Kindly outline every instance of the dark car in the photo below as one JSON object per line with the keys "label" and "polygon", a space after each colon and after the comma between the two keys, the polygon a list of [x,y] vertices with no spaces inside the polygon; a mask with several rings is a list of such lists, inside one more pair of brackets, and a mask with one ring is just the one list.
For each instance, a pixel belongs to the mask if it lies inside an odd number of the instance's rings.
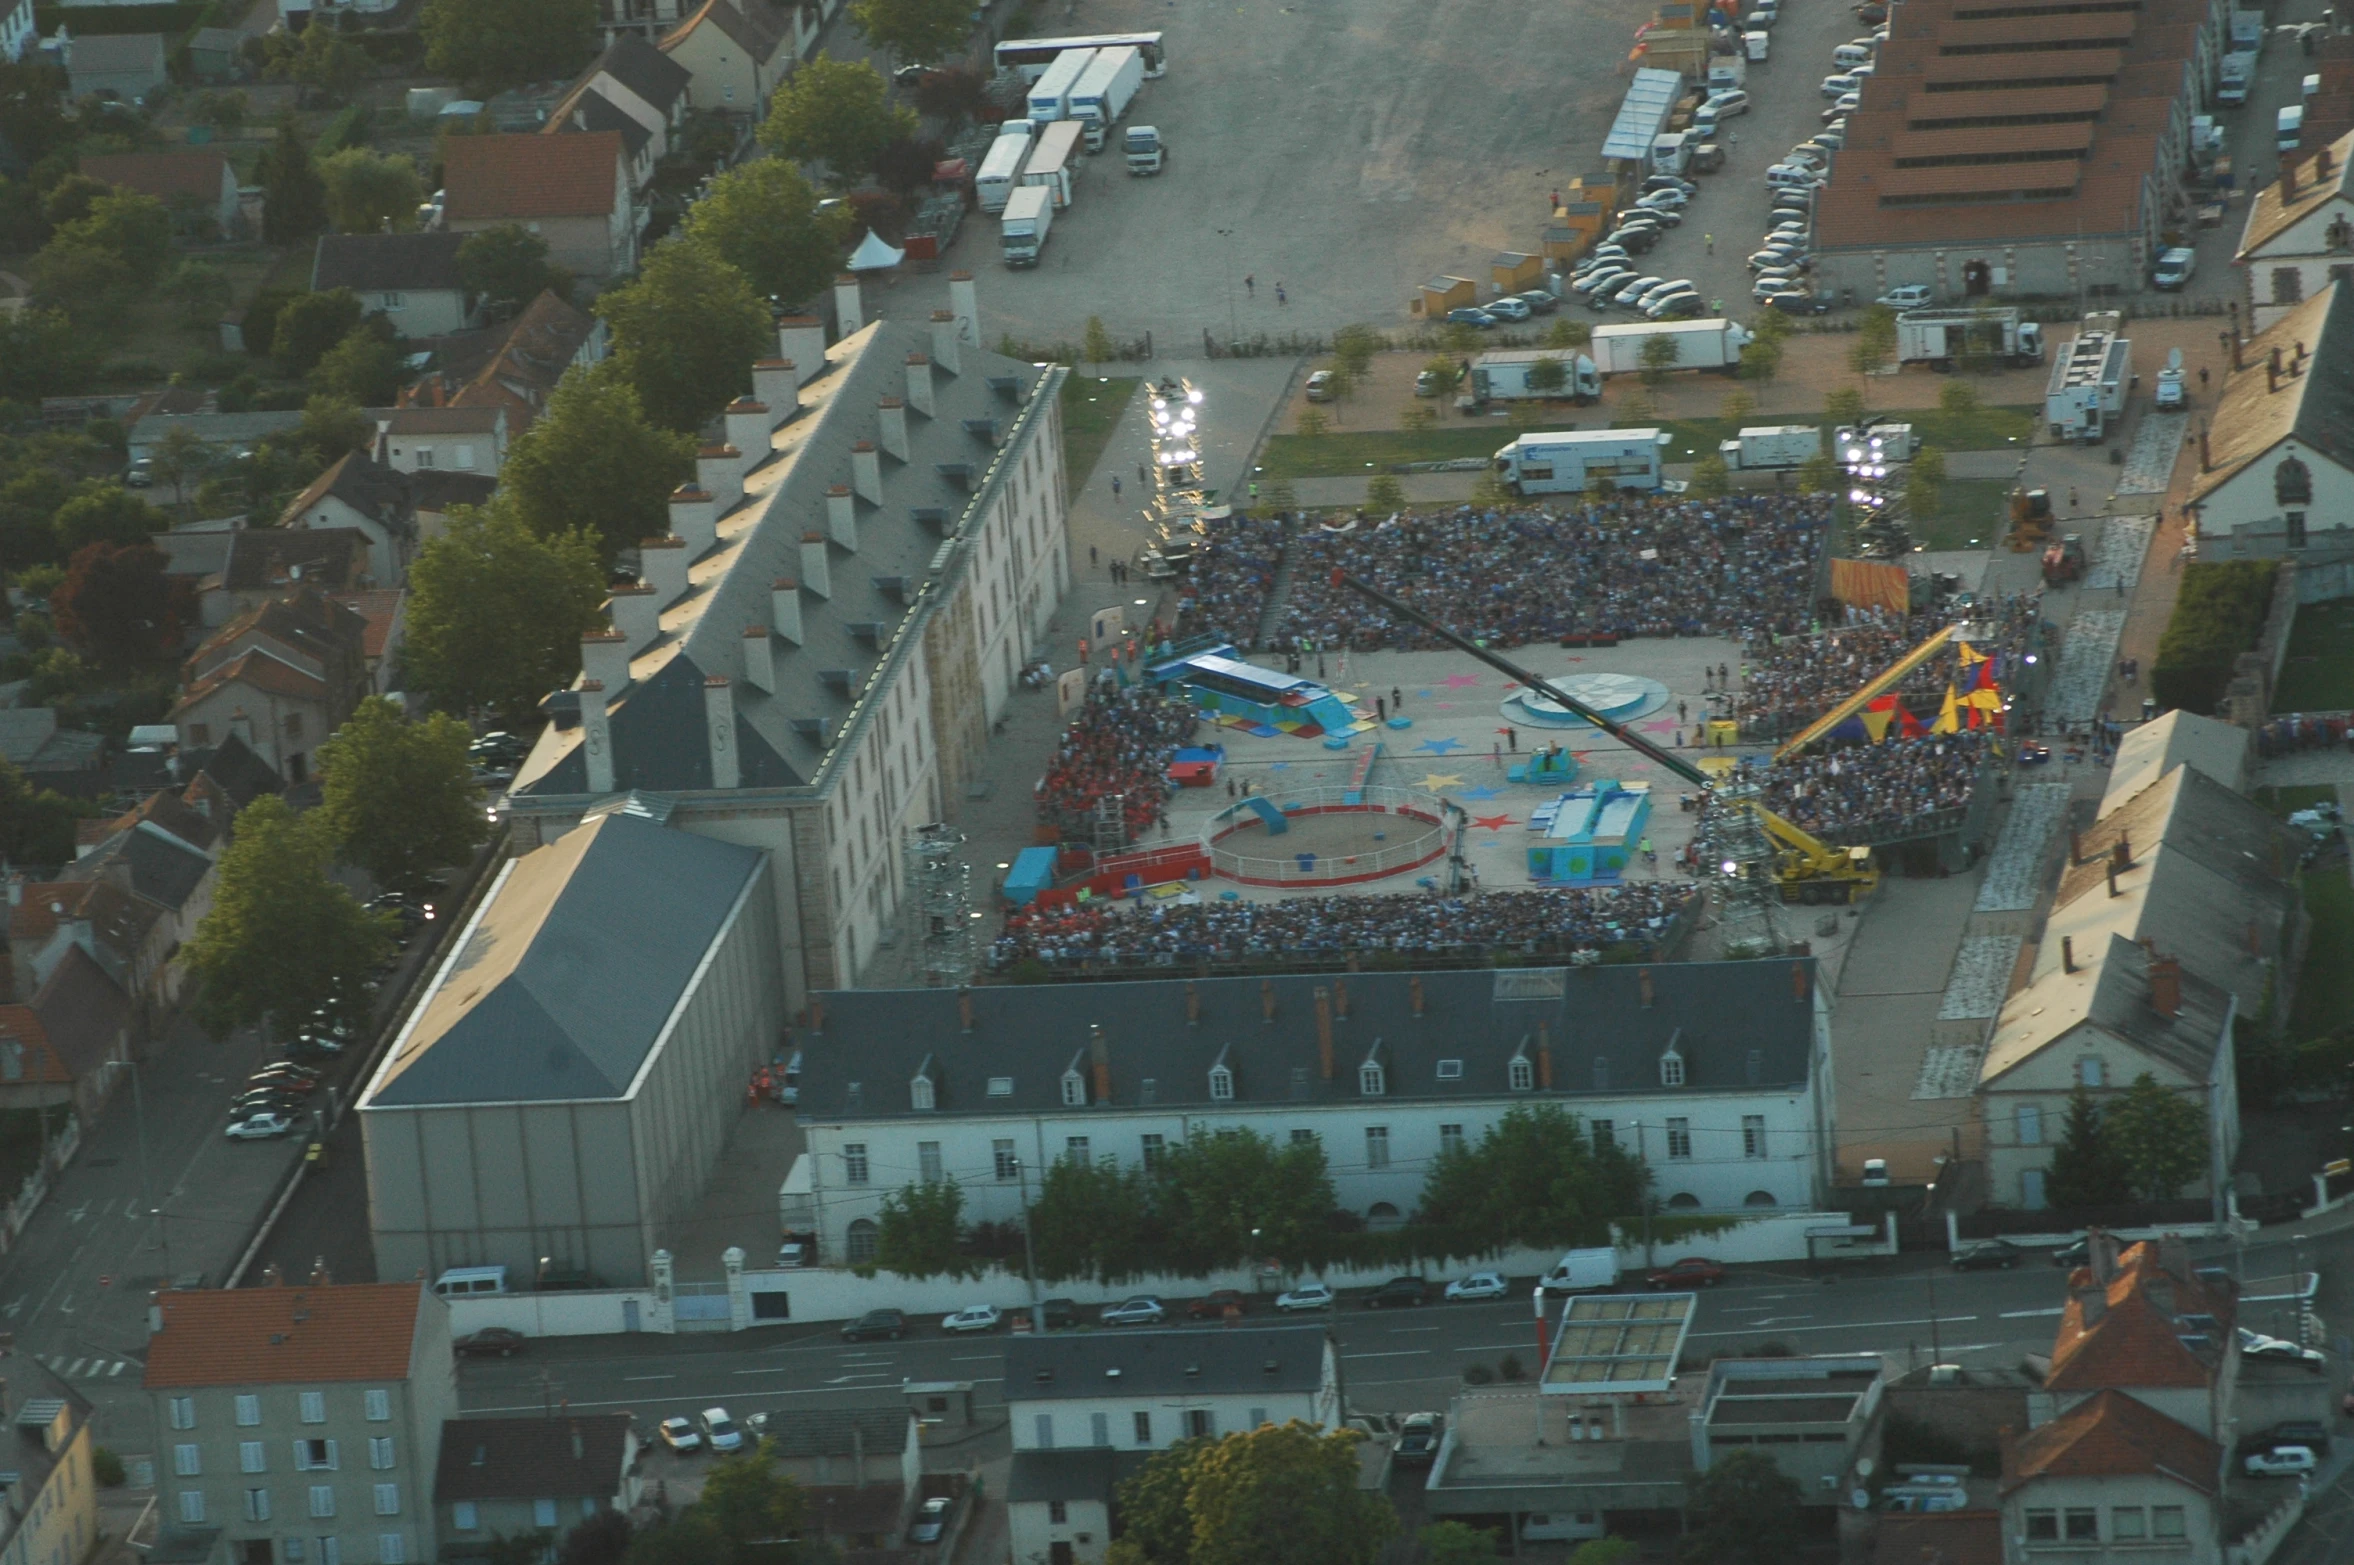
{"label": "dark car", "polygon": [[1713,1287],[1724,1281],[1726,1276],[1725,1268],[1712,1260],[1701,1257],[1684,1257],[1668,1266],[1650,1274],[1647,1280],[1652,1289],[1703,1287]]}
{"label": "dark car", "polygon": [[1399,1464],[1426,1465],[1433,1462],[1440,1446],[1444,1422],[1443,1415],[1426,1412],[1409,1415],[1402,1421],[1392,1460]]}
{"label": "dark car", "polygon": [[489,1356],[508,1357],[525,1346],[528,1340],[522,1333],[505,1327],[486,1327],[452,1340],[452,1351],[459,1356]]}
{"label": "dark car", "polygon": [[948,1497],[936,1496],[925,1500],[919,1509],[908,1534],[910,1544],[923,1545],[937,1544],[941,1539],[952,1502]]}
{"label": "dark car", "polygon": [[1951,1264],[1956,1271],[1982,1269],[2008,1269],[2016,1266],[2024,1253],[2020,1247],[2006,1240],[1994,1239],[1974,1243],[1954,1253]]}
{"label": "dark car", "polygon": [[1784,313],[1807,315],[1823,315],[1833,308],[1833,296],[1824,292],[1785,291],[1773,295],[1766,301],[1770,307]]}
{"label": "dark car", "polygon": [[878,1309],[870,1311],[842,1327],[840,1334],[845,1341],[859,1341],[880,1338],[896,1340],[905,1337],[906,1321],[902,1312],[895,1309]]}
{"label": "dark car", "polygon": [[1423,1306],[1428,1300],[1428,1283],[1421,1276],[1400,1276],[1392,1279],[1373,1291],[1366,1299],[1367,1308],[1383,1308],[1395,1306]]}
{"label": "dark car", "polygon": [[1048,1331],[1075,1328],[1079,1323],[1078,1308],[1072,1300],[1058,1297],[1043,1300],[1039,1306],[1044,1328]]}
{"label": "dark car", "polygon": [[1189,1302],[1186,1315],[1194,1319],[1209,1319],[1222,1318],[1230,1308],[1239,1315],[1247,1310],[1247,1297],[1237,1289],[1215,1289],[1211,1294]]}
{"label": "dark car", "polygon": [[332,1040],[306,1035],[295,1039],[287,1045],[289,1059],[297,1062],[307,1060],[326,1061],[335,1059],[343,1053],[343,1047]]}
{"label": "dark car", "polygon": [[2319,1422],[2298,1420],[2276,1424],[2244,1443],[2241,1450],[2249,1453],[2291,1446],[2302,1446],[2312,1449],[2318,1455],[2327,1455],[2332,1439],[2325,1426]]}
{"label": "dark car", "polygon": [[2090,1234],[2079,1236],[2053,1253],[2052,1265],[2070,1269],[2091,1264]]}
{"label": "dark car", "polygon": [[277,1113],[292,1116],[302,1112],[303,1104],[292,1095],[264,1090],[242,1093],[231,1101],[232,1117],[242,1118],[256,1113]]}

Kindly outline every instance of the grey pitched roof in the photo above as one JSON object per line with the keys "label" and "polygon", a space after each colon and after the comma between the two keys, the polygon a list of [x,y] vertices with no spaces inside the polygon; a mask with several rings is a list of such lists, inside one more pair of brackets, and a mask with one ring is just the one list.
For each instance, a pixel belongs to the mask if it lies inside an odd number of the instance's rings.
{"label": "grey pitched roof", "polygon": [[129,1013],[129,1003],[120,984],[86,951],[76,945],[68,949],[34,999],[32,1007],[61,1063],[79,1080],[92,1075],[111,1054],[122,1037]]}
{"label": "grey pitched roof", "polygon": [[[1379,1045],[1388,1101],[1526,1098],[1561,1101],[1594,1094],[1755,1089],[1785,1091],[1807,1082],[1814,1017],[1811,957],[1741,962],[1435,972],[1237,978],[986,987],[969,992],[974,1027],[964,1033],[955,990],[843,990],[823,996],[822,1028],[803,1035],[802,1115],[834,1121],[914,1116],[909,1083],[929,1057],[940,1111],[959,1114],[1067,1114],[1060,1083],[1075,1059],[1086,1076],[1091,1025],[1103,1028],[1115,1104],[1209,1107],[1209,1071],[1233,1042],[1233,1104],[1360,1101],[1359,1069]],[[1332,1070],[1324,1072],[1315,994],[1345,984],[1347,1006],[1332,992]],[[1662,1088],[1660,1062],[1672,1042],[1685,1067],[1683,1088]],[[1531,1060],[1539,1086],[1514,1094],[1510,1064],[1517,1055]]]}
{"label": "grey pitched roof", "polygon": [[[825,370],[800,389],[801,412],[771,437],[775,457],[747,479],[755,496],[722,520],[718,542],[692,565],[688,595],[664,610],[664,635],[633,659],[633,679],[645,683],[667,662],[691,663],[690,683],[719,674],[731,679],[740,732],[755,734],[782,769],[758,771],[753,745],[743,746],[746,788],[825,782],[820,768],[944,555],[942,541],[958,526],[1019,420],[1061,371],[964,345],[958,374],[931,365],[935,416],[907,407],[910,460],[881,455],[882,504],[858,501],[858,547],[828,546],[831,597],[802,588],[803,641],[772,640],[777,691],[763,692],[746,679],[744,631],[772,623],[771,590],[778,578],[800,579],[803,535],[827,530],[827,490],[850,481],[853,445],[879,439],[878,403],[907,396],[908,355],[932,353],[927,326],[881,320],[828,349]],[[682,717],[661,701],[639,704],[635,683],[611,712],[617,784],[655,792],[709,786],[705,744],[680,742]],[[517,797],[578,795],[587,789],[574,701],[567,693],[550,708],[556,721],[510,791]]]}
{"label": "grey pitched roof", "polygon": [[425,291],[464,291],[456,257],[468,235],[455,233],[321,235],[316,242],[311,287],[316,292],[342,287],[364,292],[392,290]]}
{"label": "grey pitched roof", "polygon": [[634,33],[620,33],[616,37],[590,71],[608,74],[652,107],[668,115],[692,82],[692,72]]}
{"label": "grey pitched roof", "polygon": [[614,132],[618,134],[628,155],[634,160],[652,140],[652,132],[639,120],[616,106],[602,95],[592,89],[581,94],[568,110],[559,130],[565,132]]}
{"label": "grey pitched roof", "polygon": [[553,1101],[625,1098],[734,908],[767,863],[760,851],[665,828],[625,812],[588,822],[509,866],[407,1026],[368,1094],[369,1109],[477,1102]]}
{"label": "grey pitched roof", "polygon": [[212,869],[212,860],[203,852],[159,827],[139,825],[118,833],[102,845],[63,868],[61,878],[71,880],[98,879],[108,864],[119,861],[129,866],[132,889],[141,896],[174,910],[184,907]]}
{"label": "grey pitched roof", "polygon": [[173,531],[149,535],[149,543],[167,556],[166,574],[199,578],[218,573],[225,568],[235,530]]}
{"label": "grey pitched roof", "polygon": [[72,37],[70,69],[77,72],[105,73],[145,69],[163,70],[166,53],[164,37],[155,33],[113,35],[91,33]]}
{"label": "grey pitched roof", "polygon": [[193,750],[182,754],[191,778],[206,777],[239,808],[264,794],[283,794],[286,784],[276,771],[233,732],[221,744],[209,750]]}
{"label": "grey pitched roof", "polygon": [[451,1419],[444,1423],[435,1486],[435,1503],[485,1499],[612,1498],[623,1490],[630,1414]]}
{"label": "grey pitched roof", "polygon": [[[673,658],[650,678],[631,684],[621,701],[609,708],[614,737],[615,782],[618,790],[685,791],[709,789],[714,785],[705,716],[704,670],[689,657]],[[798,787],[806,780],[778,755],[775,748],[743,709],[740,697],[751,689],[741,685],[735,723],[741,787]],[[560,794],[584,793],[588,786],[585,756],[576,745],[533,781],[533,791]],[[577,699],[570,691],[549,708],[559,721],[577,721]]]}
{"label": "grey pitched roof", "polygon": [[913,1414],[904,1402],[863,1408],[795,1409],[786,1416],[773,1419],[765,1437],[775,1443],[778,1456],[804,1458],[863,1454],[869,1459],[894,1457],[905,1447]]}
{"label": "grey pitched roof", "polygon": [[1184,1331],[1118,1331],[1012,1336],[1005,1341],[1003,1395],[1006,1402],[1184,1395],[1239,1395],[1260,1390],[1298,1395],[1313,1393],[1322,1383],[1327,1330],[1320,1326],[1263,1326]]}
{"label": "grey pitched roof", "polygon": [[1008,1503],[1110,1499],[1119,1483],[1147,1464],[1153,1452],[1088,1448],[1046,1450],[1018,1450],[1013,1455],[1006,1499]]}
{"label": "grey pitched roof", "polygon": [[2180,1006],[2173,1018],[2154,1010],[2146,953],[2120,934],[2113,938],[2087,1008],[2087,1021],[2180,1070],[2192,1080],[2204,1080],[2211,1070],[2226,1016],[2231,1014],[2231,994],[2187,970],[2180,975]]}

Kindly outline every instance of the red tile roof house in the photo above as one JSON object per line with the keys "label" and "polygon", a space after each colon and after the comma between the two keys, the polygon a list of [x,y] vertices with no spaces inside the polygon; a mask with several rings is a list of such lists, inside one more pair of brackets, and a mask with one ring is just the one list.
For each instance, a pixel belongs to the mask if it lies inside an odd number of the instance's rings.
{"label": "red tile roof house", "polygon": [[556,135],[493,135],[449,138],[445,154],[445,224],[451,232],[470,233],[517,223],[547,241],[551,259],[585,278],[604,279],[633,270],[647,217],[636,208],[621,134],[610,130]]}
{"label": "red tile roof house", "polygon": [[193,150],[85,156],[79,162],[79,172],[88,177],[161,200],[173,215],[175,234],[200,239],[241,237],[243,231],[236,175],[226,156],[216,151]]}
{"label": "red tile roof house", "polygon": [[2071,1273],[2068,1298],[2054,1341],[2045,1387],[2063,1412],[2105,1390],[2122,1389],[2152,1409],[2205,1435],[2220,1434],[2231,1416],[2238,1371],[2236,1292],[2227,1275],[2196,1270],[2180,1237],[2135,1244],[2120,1253],[2112,1236],[2095,1232],[2091,1264]]}
{"label": "red tile roof house", "polygon": [[2104,1390],[2025,1435],[2007,1437],[2002,1445],[2004,1534],[2024,1541],[2026,1550],[2075,1548],[2106,1559],[2102,1545],[2139,1559],[2143,1549],[2165,1551],[2186,1561],[2221,1559],[2220,1532],[2224,1447],[2121,1390]]}
{"label": "red tile roof house", "polygon": [[290,783],[308,779],[310,755],[372,690],[365,658],[365,618],[307,587],[238,617],[208,639],[183,665],[182,697],[172,714],[184,750],[210,747],[234,733]]}
{"label": "red tile roof house", "polygon": [[38,988],[21,1002],[0,1004],[0,1108],[12,1110],[68,1105],[86,1125],[95,1115],[126,1070],[129,1056],[131,1005],[122,988],[85,948],[69,947]]}

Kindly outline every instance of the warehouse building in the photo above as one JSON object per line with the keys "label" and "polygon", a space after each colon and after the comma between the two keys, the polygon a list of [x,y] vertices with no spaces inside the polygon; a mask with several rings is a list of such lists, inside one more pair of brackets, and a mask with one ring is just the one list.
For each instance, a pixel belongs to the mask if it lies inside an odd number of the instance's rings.
{"label": "warehouse building", "polygon": [[1864,84],[1817,212],[1815,260],[1820,285],[1868,299],[1898,285],[1928,285],[1940,302],[2044,296],[2099,296],[2140,290],[2165,232],[2187,221],[2188,131],[2221,53],[2227,12],[2212,0],[2153,0],[2145,6],[2087,7],[2064,0],[1993,5],[1989,0],[1909,0],[1890,15],[1890,35]]}

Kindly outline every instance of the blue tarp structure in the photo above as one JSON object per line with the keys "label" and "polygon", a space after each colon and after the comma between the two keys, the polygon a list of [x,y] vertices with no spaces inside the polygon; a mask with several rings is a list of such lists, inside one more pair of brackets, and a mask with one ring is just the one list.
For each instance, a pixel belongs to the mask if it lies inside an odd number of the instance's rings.
{"label": "blue tarp structure", "polygon": [[1054,884],[1057,853],[1055,848],[1041,846],[1020,850],[1005,878],[1004,896],[1016,906],[1026,906]]}

